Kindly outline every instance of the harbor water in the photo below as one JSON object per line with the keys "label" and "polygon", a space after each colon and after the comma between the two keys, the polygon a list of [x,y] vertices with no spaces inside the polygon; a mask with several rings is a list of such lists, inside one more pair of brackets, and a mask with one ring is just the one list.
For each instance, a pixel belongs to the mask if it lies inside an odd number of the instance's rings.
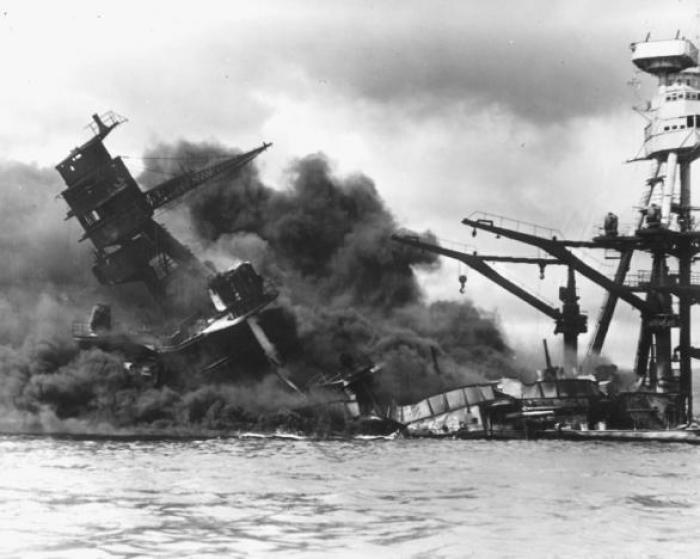
{"label": "harbor water", "polygon": [[700,547],[700,446],[679,444],[541,441],[373,440],[324,441],[265,439],[157,440],[85,440],[20,437],[2,437],[0,447],[0,557],[106,557],[427,557],[698,557]]}

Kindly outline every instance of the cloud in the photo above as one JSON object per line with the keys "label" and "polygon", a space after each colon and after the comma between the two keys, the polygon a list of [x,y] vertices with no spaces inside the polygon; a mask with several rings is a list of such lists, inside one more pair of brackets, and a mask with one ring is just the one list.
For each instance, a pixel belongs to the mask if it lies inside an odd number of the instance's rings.
{"label": "cloud", "polygon": [[608,113],[629,102],[625,76],[633,74],[625,53],[629,42],[641,39],[651,24],[639,25],[639,19],[654,17],[653,28],[673,26],[684,6],[669,7],[660,18],[657,5],[647,2],[618,4],[615,11],[603,10],[599,2],[588,2],[577,5],[548,1],[522,3],[496,2],[488,4],[443,2],[423,3],[384,3],[380,12],[362,3],[340,9],[337,4],[305,19],[302,26],[287,17],[273,17],[249,30],[226,36],[214,32],[214,60],[221,60],[223,52],[236,50],[251,54],[242,62],[231,59],[239,71],[236,77],[254,88],[265,90],[279,85],[299,95],[328,88],[354,100],[361,99],[384,106],[400,106],[412,117],[434,114],[468,101],[476,111],[493,106],[500,107],[527,121],[546,124],[580,117]]}

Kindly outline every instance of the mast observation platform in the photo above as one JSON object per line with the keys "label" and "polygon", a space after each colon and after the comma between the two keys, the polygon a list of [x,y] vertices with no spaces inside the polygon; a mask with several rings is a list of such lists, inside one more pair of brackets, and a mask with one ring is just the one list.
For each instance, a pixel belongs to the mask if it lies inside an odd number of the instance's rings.
{"label": "mast observation platform", "polygon": [[640,70],[650,74],[661,75],[681,71],[697,65],[698,50],[693,43],[684,38],[670,40],[648,41],[632,43],[630,48],[633,52],[632,61]]}
{"label": "mast observation platform", "polygon": [[670,152],[675,152],[680,162],[685,159],[692,160],[700,156],[700,71],[697,67],[698,61],[698,50],[692,42],[684,38],[670,40],[635,42],[630,46],[633,52],[632,61],[641,71],[655,76],[659,79],[657,93],[641,113],[649,122],[644,131],[644,151],[646,159],[666,159]]}

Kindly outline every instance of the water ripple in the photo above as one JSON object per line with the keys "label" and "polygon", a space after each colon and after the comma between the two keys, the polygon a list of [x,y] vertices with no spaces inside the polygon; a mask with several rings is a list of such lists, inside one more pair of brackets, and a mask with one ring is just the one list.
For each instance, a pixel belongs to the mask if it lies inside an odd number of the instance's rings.
{"label": "water ripple", "polygon": [[695,556],[700,549],[700,536],[695,529],[700,521],[700,448],[671,445],[510,441],[494,443],[482,441],[293,441],[268,439],[161,441],[90,441],[0,438],[0,555],[8,557],[381,557],[586,557],[594,556],[639,557]]}

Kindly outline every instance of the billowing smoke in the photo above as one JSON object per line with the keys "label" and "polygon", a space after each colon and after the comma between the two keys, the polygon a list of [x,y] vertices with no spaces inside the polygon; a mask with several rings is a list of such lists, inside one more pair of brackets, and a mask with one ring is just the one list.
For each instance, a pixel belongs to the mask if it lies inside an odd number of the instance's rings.
{"label": "billowing smoke", "polygon": [[[274,336],[285,347],[285,331],[294,333],[286,347],[287,367],[297,385],[307,386],[312,379],[335,374],[342,366],[368,359],[383,365],[376,390],[388,400],[405,403],[454,385],[514,373],[509,351],[496,324],[469,303],[425,303],[413,270],[437,268],[435,256],[394,244],[389,237],[399,229],[370,179],[360,174],[338,177],[325,155],[315,154],[291,163],[286,187],[277,190],[263,184],[253,164],[234,177],[223,177],[187,197],[168,225],[175,236],[194,242],[193,250],[204,260],[211,260],[220,270],[247,259],[281,290],[276,310],[292,327]],[[82,232],[74,221],[64,222],[66,205],[56,196],[64,187],[55,171],[12,162],[0,166],[0,246],[5,264],[0,271],[0,399],[1,429],[43,431],[196,434],[205,431],[286,425],[305,429],[315,418],[302,411],[335,396],[316,391],[310,399],[291,393],[273,374],[244,385],[228,385],[217,380],[183,390],[141,382],[125,372],[121,355],[98,350],[80,351],[71,340],[72,322],[85,319],[94,302],[112,303],[121,322],[135,324],[158,315],[140,288],[112,290],[101,287],[91,273],[91,246],[77,242]],[[231,153],[217,145],[180,143],[174,146],[160,146],[147,153],[150,173],[139,178],[148,187],[148,177],[180,172],[177,158],[195,159],[199,165]]]}
{"label": "billowing smoke", "polygon": [[[340,356],[367,357],[385,366],[379,381],[385,393],[393,396],[395,401],[407,402],[452,385],[515,374],[510,353],[497,326],[470,303],[438,302],[426,305],[415,275],[415,269],[433,270],[439,265],[435,255],[391,242],[390,236],[400,230],[370,178],[358,173],[343,178],[334,173],[330,161],[322,154],[314,154],[292,162],[287,173],[287,183],[283,189],[273,189],[262,182],[254,166],[249,166],[234,178],[223,178],[193,194],[186,202],[192,224],[205,254],[222,266],[233,256],[251,261],[265,275],[273,279],[283,290],[282,303],[296,318],[302,345],[301,362],[292,367],[303,374],[331,373],[340,367]],[[175,172],[174,162],[191,156],[204,163],[231,154],[217,145],[180,143],[173,146],[160,146],[148,153],[155,175]],[[429,231],[421,234],[430,241],[436,240]]]}
{"label": "billowing smoke", "polygon": [[[289,169],[289,186],[283,190],[275,190],[261,183],[255,166],[249,165],[234,179],[222,178],[193,193],[187,202],[195,231],[208,249],[221,248],[225,254],[246,234],[253,234],[260,242],[247,238],[248,247],[260,253],[257,264],[266,264],[266,273],[278,276],[288,291],[297,288],[327,303],[340,299],[339,304],[390,309],[420,300],[421,295],[412,266],[436,267],[436,257],[428,253],[403,249],[388,239],[397,229],[394,219],[380,198],[373,182],[360,174],[341,179],[333,175],[328,160],[320,153],[294,162]],[[203,164],[230,154],[222,148],[206,144],[181,143],[176,146],[162,146],[148,153],[149,160],[161,163],[151,164],[149,176],[159,176],[177,173],[177,163],[182,159],[193,158]]]}

